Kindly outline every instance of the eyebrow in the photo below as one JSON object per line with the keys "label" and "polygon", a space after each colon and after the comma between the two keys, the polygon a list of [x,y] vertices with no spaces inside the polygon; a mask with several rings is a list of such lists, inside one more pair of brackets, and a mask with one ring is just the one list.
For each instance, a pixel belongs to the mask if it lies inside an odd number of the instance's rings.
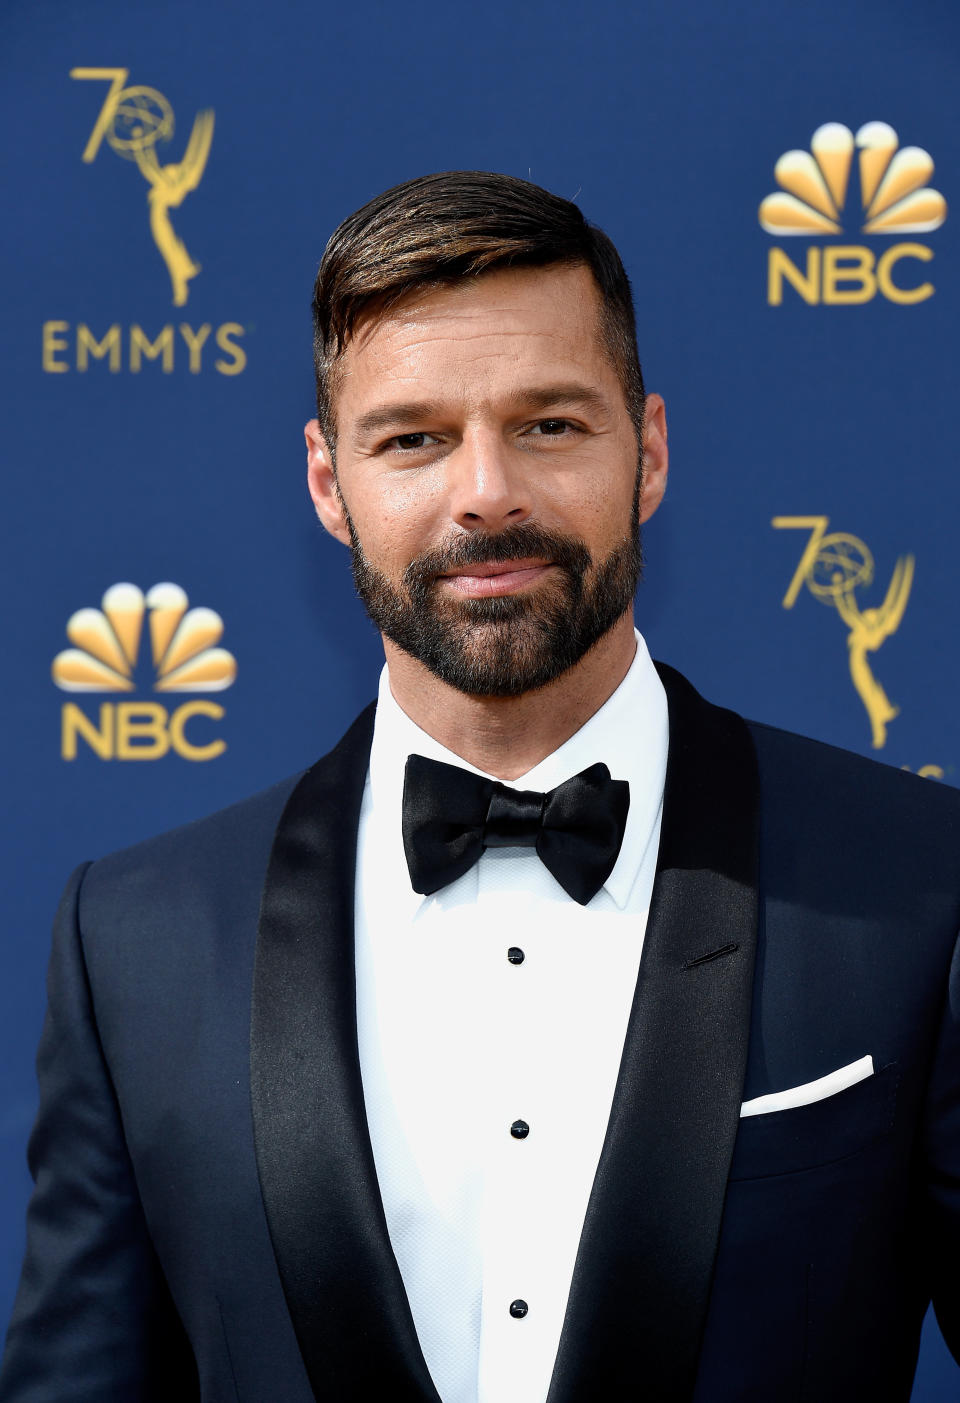
{"label": "eyebrow", "polygon": [[597,412],[609,409],[607,398],[598,389],[575,382],[559,384],[542,388],[517,391],[510,399],[520,408],[545,409],[558,404],[570,405]]}
{"label": "eyebrow", "polygon": [[379,407],[369,410],[358,418],[354,426],[355,435],[364,435],[376,432],[386,428],[436,417],[440,408],[430,402],[404,402]]}
{"label": "eyebrow", "polygon": [[[509,397],[509,404],[519,410],[542,410],[561,405],[581,408],[588,411],[601,412],[609,409],[608,401],[600,391],[578,383],[567,383],[533,389],[519,389]],[[441,417],[443,412],[440,406],[430,401],[418,402],[411,401],[374,407],[363,414],[354,422],[355,435],[362,436],[404,424],[414,423]]]}

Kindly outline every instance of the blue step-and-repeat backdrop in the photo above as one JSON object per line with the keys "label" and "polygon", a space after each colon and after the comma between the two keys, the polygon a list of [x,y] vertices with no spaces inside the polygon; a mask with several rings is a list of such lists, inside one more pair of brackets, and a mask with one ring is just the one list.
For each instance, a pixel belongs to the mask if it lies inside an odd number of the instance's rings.
{"label": "blue step-and-repeat backdrop", "polygon": [[[960,266],[959,8],[949,0],[737,0],[445,3],[438,0],[242,3],[7,0],[0,18],[4,306],[2,322],[6,525],[2,847],[5,884],[0,1027],[0,1322],[7,1320],[22,1249],[26,1140],[35,1108],[34,1051],[41,1020],[50,917],[63,881],[77,863],[224,805],[312,761],[374,692],[380,645],[353,595],[345,553],[317,526],[306,494],[301,427],[313,411],[309,298],[317,262],[331,228],[379,190],[430,170],[485,167],[524,176],[572,199],[619,244],[634,285],[645,377],[669,405],[673,470],[668,501],[647,529],[638,618],[655,654],[683,669],[711,700],[951,784],[960,778],[959,651],[950,631],[959,588],[956,359]],[[958,1397],[958,1375],[929,1321],[914,1399],[926,1403]]]}

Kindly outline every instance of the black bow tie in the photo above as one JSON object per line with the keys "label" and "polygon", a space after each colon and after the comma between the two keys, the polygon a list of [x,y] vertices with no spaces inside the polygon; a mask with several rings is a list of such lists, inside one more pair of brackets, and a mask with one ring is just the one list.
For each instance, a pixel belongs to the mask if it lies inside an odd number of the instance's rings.
{"label": "black bow tie", "polygon": [[433,893],[469,871],[486,847],[534,846],[542,862],[568,894],[583,906],[597,893],[613,870],[622,842],[629,803],[629,782],[611,779],[607,766],[598,762],[547,793],[521,791],[454,766],[413,754],[408,757],[405,771],[402,826],[404,847],[413,890],[425,894]]}

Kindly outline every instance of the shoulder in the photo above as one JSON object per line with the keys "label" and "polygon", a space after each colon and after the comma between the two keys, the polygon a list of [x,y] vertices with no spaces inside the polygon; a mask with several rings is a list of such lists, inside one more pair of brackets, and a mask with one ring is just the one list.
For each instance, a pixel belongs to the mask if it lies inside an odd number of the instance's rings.
{"label": "shoulder", "polygon": [[[756,760],[761,860],[769,878],[774,873],[784,892],[806,889],[832,893],[877,908],[890,901],[917,909],[918,894],[940,893],[955,917],[960,889],[960,791],[950,786],[761,722],[753,721],[704,700],[681,674],[658,662],[670,705],[671,724],[670,743],[690,750],[695,738],[698,763],[714,767],[718,757],[726,756],[726,782],[745,791],[754,785],[746,770]],[[688,803],[699,802],[696,787],[689,785]]]}
{"label": "shoulder", "polygon": [[846,908],[900,916],[913,930],[922,925],[925,913],[936,909],[954,933],[960,911],[960,791],[935,780],[921,777],[836,747],[760,723],[747,722],[758,758],[762,850],[768,872],[778,872],[784,895],[801,887],[814,888]]}
{"label": "shoulder", "polygon": [[960,790],[806,736],[751,719],[704,699],[683,675],[662,662],[655,663],[667,693],[670,710],[670,743],[688,744],[691,736],[706,737],[712,749],[727,748],[746,733],[755,753],[763,797],[780,792],[798,801],[816,801],[826,810],[854,805],[862,811],[867,803],[877,804],[880,811],[941,823],[954,835],[960,834]]}
{"label": "shoulder", "polygon": [[371,705],[361,713],[335,747],[311,766],[233,805],[98,860],[86,870],[79,898],[80,926],[87,928],[85,916],[120,917],[136,912],[139,920],[151,922],[161,913],[172,921],[176,913],[210,911],[215,907],[223,920],[257,906],[277,830],[300,808],[321,813],[325,822],[335,823],[341,820],[342,796],[350,785],[362,787],[368,761],[374,709]]}
{"label": "shoulder", "polygon": [[81,925],[84,914],[121,907],[128,908],[161,899],[168,904],[180,896],[195,895],[198,888],[244,888],[253,876],[261,884],[275,831],[284,809],[304,772],[298,772],[259,792],[218,811],[101,858],[88,866],[80,895]]}
{"label": "shoulder", "polygon": [[920,777],[887,763],[757,721],[746,720],[755,747],[762,780],[788,787],[801,794],[818,796],[826,804],[875,802],[904,816],[937,820],[960,834],[960,790],[935,780]]}
{"label": "shoulder", "polygon": [[780,795],[795,803],[819,805],[825,821],[829,813],[856,807],[866,819],[868,805],[874,806],[878,814],[899,814],[906,822],[914,817],[941,825],[956,836],[960,831],[960,790],[934,780],[919,777],[885,763],[761,722],[747,719],[733,711],[705,700],[684,676],[662,662],[655,663],[667,694],[670,713],[670,745],[688,749],[696,742],[699,762],[712,763],[718,752],[737,751],[741,764],[749,763],[748,752],[755,753],[763,800]]}

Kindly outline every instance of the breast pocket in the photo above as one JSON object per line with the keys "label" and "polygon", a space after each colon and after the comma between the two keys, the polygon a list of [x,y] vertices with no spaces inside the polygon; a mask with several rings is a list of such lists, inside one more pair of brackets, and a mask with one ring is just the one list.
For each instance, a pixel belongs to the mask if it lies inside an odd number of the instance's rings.
{"label": "breast pocket", "polygon": [[898,1066],[893,1062],[862,1081],[834,1095],[808,1105],[748,1117],[740,1121],[729,1177],[730,1181],[760,1178],[794,1172],[834,1162],[855,1154],[884,1137],[893,1126],[898,1080]]}

